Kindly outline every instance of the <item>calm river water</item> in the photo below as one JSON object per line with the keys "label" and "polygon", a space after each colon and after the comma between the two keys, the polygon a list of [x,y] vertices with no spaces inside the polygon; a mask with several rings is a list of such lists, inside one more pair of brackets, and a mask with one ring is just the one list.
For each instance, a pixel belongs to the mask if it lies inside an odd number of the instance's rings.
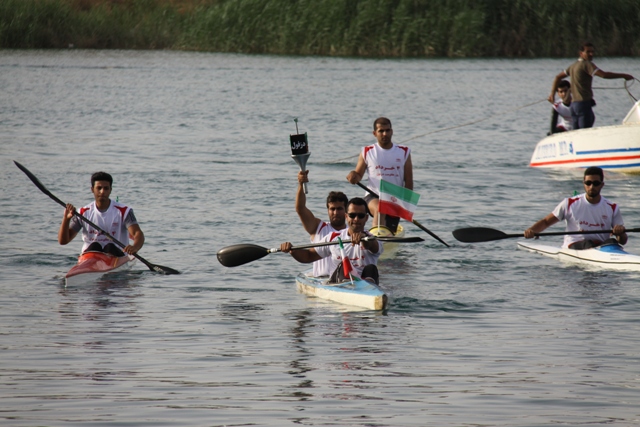
{"label": "calm river water", "polygon": [[[527,168],[534,145],[547,133],[550,107],[545,100],[553,77],[572,60],[378,60],[258,56],[200,53],[65,50],[61,51],[0,51],[0,351],[0,424],[10,426],[547,426],[640,425],[640,273],[588,271],[516,249],[516,239],[470,245],[455,242],[450,231],[465,226],[488,226],[517,233],[551,211],[562,198],[581,188],[579,172],[551,173]],[[237,268],[223,268],[214,256],[220,248],[239,242],[273,247],[286,240],[302,245],[308,241],[293,208],[298,166],[290,158],[289,136],[298,128],[309,136],[309,207],[324,219],[324,197],[332,189],[354,196],[364,193],[345,182],[360,147],[373,142],[372,121],[382,114],[393,120],[394,140],[412,146],[417,191],[422,195],[415,218],[453,246],[449,249],[408,223],[408,235],[425,237],[424,243],[404,245],[396,258],[381,263],[381,281],[393,298],[388,312],[357,311],[297,294],[293,276],[306,267],[279,253]],[[59,247],[56,237],[63,209],[43,195],[11,161],[24,163],[57,197],[81,206],[91,200],[89,174],[102,169],[114,175],[113,197],[133,206],[147,238],[141,256],[184,272],[177,276],[159,276],[139,263],[134,271],[88,286],[64,288],[63,276],[75,261],[81,242]],[[640,177],[608,174],[604,194],[620,204],[628,227],[640,227]],[[618,124],[632,105],[620,81],[596,80],[597,124]],[[640,75],[640,59],[595,58],[602,69]],[[640,239],[633,235],[626,247],[640,254]],[[544,241],[560,244],[561,236]]]}

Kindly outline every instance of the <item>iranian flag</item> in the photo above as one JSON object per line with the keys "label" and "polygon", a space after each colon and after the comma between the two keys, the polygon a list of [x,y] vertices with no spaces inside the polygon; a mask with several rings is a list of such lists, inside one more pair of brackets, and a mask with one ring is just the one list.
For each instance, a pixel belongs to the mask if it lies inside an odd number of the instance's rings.
{"label": "iranian flag", "polygon": [[342,259],[342,263],[344,272],[344,278],[349,277],[353,282],[353,279],[351,275],[351,273],[354,269],[350,262],[349,258],[345,255],[344,248],[342,240],[338,236],[338,240]]}
{"label": "iranian flag", "polygon": [[420,195],[406,188],[398,186],[381,179],[380,186],[379,212],[382,213],[402,218],[408,221],[413,221],[413,214],[417,205]]}

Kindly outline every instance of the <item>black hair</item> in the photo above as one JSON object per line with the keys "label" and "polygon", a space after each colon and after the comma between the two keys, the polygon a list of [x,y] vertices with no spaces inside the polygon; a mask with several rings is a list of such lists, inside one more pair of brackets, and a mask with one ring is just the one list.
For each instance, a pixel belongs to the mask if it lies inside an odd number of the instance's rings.
{"label": "black hair", "polygon": [[111,175],[105,172],[95,172],[91,177],[91,187],[93,188],[96,181],[108,181],[111,187],[113,183],[113,179]]}
{"label": "black hair", "polygon": [[326,203],[328,209],[330,203],[342,202],[344,206],[344,207],[346,211],[349,201],[348,197],[342,192],[331,191],[328,196],[327,199]]}
{"label": "black hair", "polygon": [[351,199],[350,199],[347,205],[347,211],[349,205],[364,206],[365,208],[366,213],[370,216],[372,216],[368,208],[367,202],[362,198],[360,197],[355,197]]}
{"label": "black hair", "polygon": [[604,177],[602,168],[593,166],[587,168],[584,173],[584,177],[585,177],[589,175],[598,175],[602,181],[604,181]]}

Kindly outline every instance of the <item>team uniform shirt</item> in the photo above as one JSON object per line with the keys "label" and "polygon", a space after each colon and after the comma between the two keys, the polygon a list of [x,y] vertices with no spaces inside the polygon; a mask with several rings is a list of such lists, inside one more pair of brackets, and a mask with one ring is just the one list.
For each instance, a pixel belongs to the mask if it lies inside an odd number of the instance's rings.
{"label": "team uniform shirt", "polygon": [[[617,204],[613,203],[602,197],[599,203],[595,204],[589,203],[586,199],[586,194],[584,193],[574,197],[570,197],[563,200],[552,212],[554,216],[560,220],[566,220],[566,231],[612,230],[615,225],[624,225],[621,213]],[[598,240],[602,242],[610,238],[610,233],[604,233],[600,234],[576,235],[565,235],[563,248],[567,248],[573,243],[587,239],[592,240]]]}
{"label": "team uniform shirt", "polygon": [[556,126],[558,128],[565,130],[565,131],[572,130],[572,120],[570,107],[566,105],[561,101],[553,103],[553,108],[558,114]]}
{"label": "team uniform shirt", "polygon": [[[86,218],[105,231],[109,233],[112,237],[126,245],[129,241],[128,227],[132,225],[138,224],[132,209],[120,203],[111,200],[109,208],[104,212],[99,211],[94,202],[80,209],[78,213]],[[90,244],[96,242],[100,243],[103,247],[111,241],[100,232],[75,216],[71,219],[70,228],[77,232],[82,231],[83,244],[82,253],[86,250]]]}
{"label": "team uniform shirt", "polygon": [[[371,264],[377,265],[378,259],[383,252],[383,245],[379,243],[379,249],[377,253],[373,253],[359,245],[353,245],[350,243],[344,243],[344,252],[346,257],[348,257],[354,270],[354,275],[360,277],[365,266]],[[338,244],[330,246],[315,247],[315,251],[322,257],[330,260],[331,264],[331,272],[333,272],[338,266],[342,264],[342,255]],[[344,241],[350,239],[348,228],[340,231],[336,231],[329,234],[322,239],[323,242],[330,242],[337,241],[338,237]],[[365,234],[370,235],[372,234],[365,231]]]}
{"label": "team uniform shirt", "polygon": [[361,153],[365,163],[368,176],[369,188],[379,195],[380,181],[382,179],[404,188],[404,167],[411,151],[409,147],[395,144],[389,149],[383,149],[377,143],[363,148]]}
{"label": "team uniform shirt", "polygon": [[571,79],[571,87],[572,101],[574,102],[589,101],[593,99],[592,82],[593,76],[599,69],[596,65],[589,61],[580,58],[565,70],[565,72]]}
{"label": "team uniform shirt", "polygon": [[[333,264],[330,258],[321,258],[323,259],[313,262],[313,276],[318,277],[325,276],[329,276],[333,273],[334,269],[331,268]],[[321,221],[319,224],[314,236],[310,239],[312,243],[317,243],[322,241],[324,237],[330,234],[338,231],[331,226],[331,224]]]}

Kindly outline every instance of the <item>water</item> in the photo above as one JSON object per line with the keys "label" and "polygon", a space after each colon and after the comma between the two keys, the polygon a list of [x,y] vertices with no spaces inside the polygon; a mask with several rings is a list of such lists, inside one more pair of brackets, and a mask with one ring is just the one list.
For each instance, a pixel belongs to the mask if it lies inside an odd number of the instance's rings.
{"label": "water", "polygon": [[[455,242],[450,231],[464,226],[488,226],[517,233],[551,211],[562,198],[581,188],[579,172],[548,173],[526,167],[536,142],[546,134],[551,108],[545,100],[554,75],[572,60],[375,60],[228,55],[203,53],[66,50],[62,51],[0,51],[0,238],[1,424],[15,426],[162,426],[322,426],[464,426],[639,425],[640,275],[626,272],[594,272],[516,249],[516,239],[470,245]],[[453,246],[449,249],[408,223],[408,236],[423,235],[425,243],[404,245],[395,259],[380,263],[382,283],[393,296],[387,313],[362,311],[306,297],[295,291],[294,276],[305,267],[284,254],[275,254],[238,268],[223,268],[214,256],[220,248],[239,242],[273,247],[286,240],[302,245],[308,241],[293,209],[297,167],[291,158],[287,136],[295,132],[294,117],[310,142],[308,206],[324,218],[324,197],[332,189],[354,196],[364,192],[345,182],[360,147],[373,141],[371,125],[379,114],[392,118],[396,140],[412,146],[416,191],[423,195],[415,218]],[[59,247],[56,237],[63,209],[43,195],[11,161],[25,164],[57,197],[80,206],[91,201],[89,174],[100,169],[114,174],[113,197],[133,206],[147,239],[141,255],[151,262],[183,271],[180,276],[159,276],[140,263],[135,270],[88,286],[64,288],[63,275],[74,264],[81,242]],[[596,79],[597,124],[618,124],[632,105],[620,81]],[[620,204],[628,227],[640,224],[639,177],[609,174],[603,194]],[[639,59],[595,58],[602,69],[639,75]],[[626,248],[640,254],[640,243],[634,234]],[[560,244],[561,237],[544,240]]]}

